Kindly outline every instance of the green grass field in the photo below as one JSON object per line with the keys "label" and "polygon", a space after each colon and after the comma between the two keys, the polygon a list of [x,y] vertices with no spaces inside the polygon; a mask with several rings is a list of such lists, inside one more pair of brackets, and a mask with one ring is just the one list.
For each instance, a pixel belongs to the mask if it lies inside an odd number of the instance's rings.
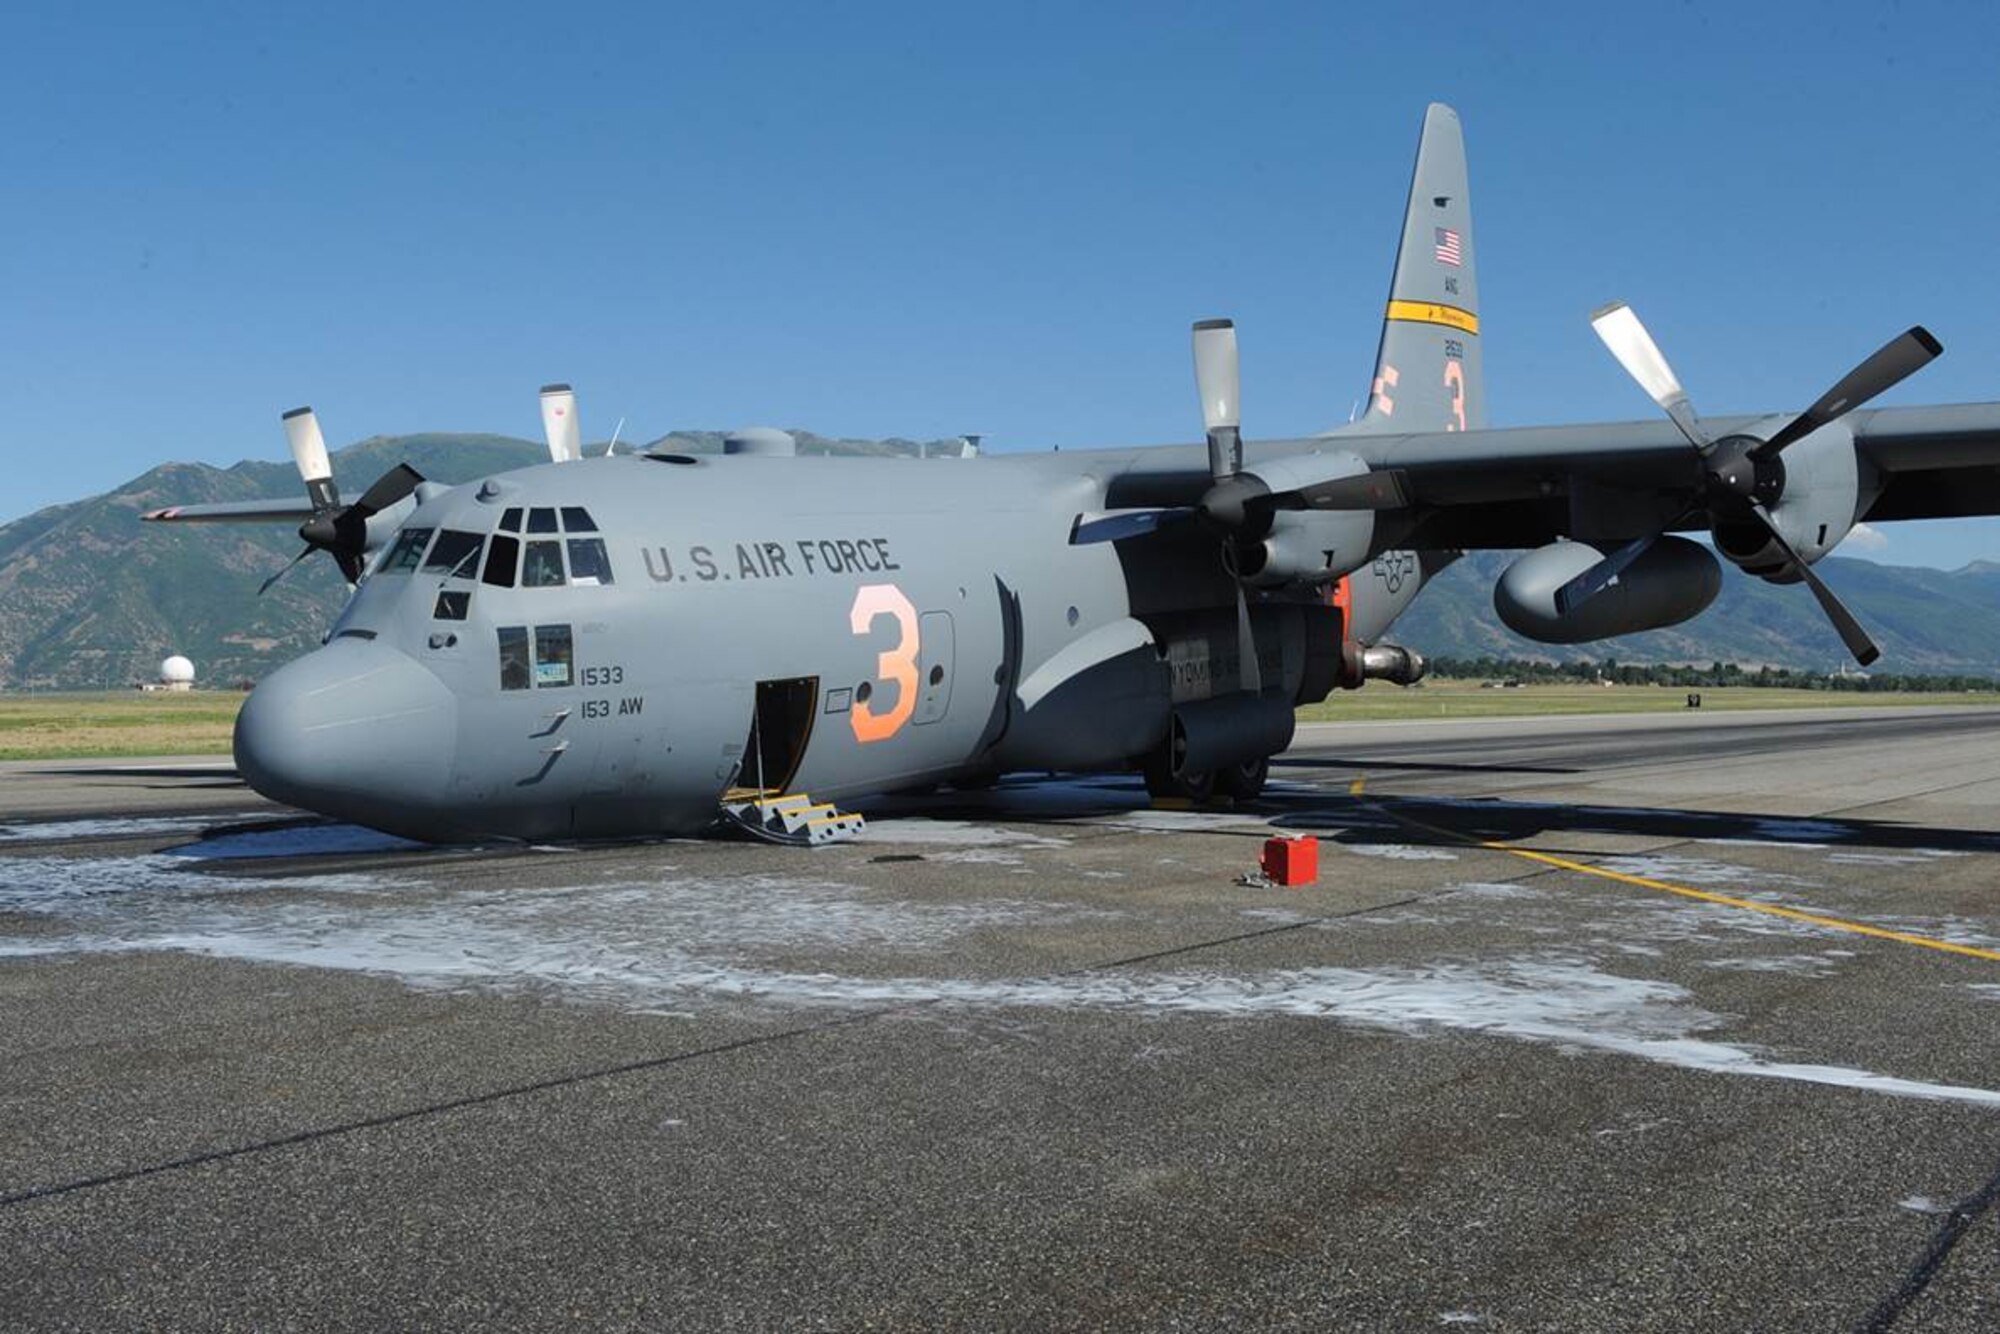
{"label": "green grass field", "polygon": [[0,693],[0,760],[229,753],[234,720],[245,696],[237,692],[142,692],[130,690],[113,693]]}
{"label": "green grass field", "polygon": [[[245,696],[235,692],[146,693],[127,691],[111,693],[0,694],[0,760],[31,760],[104,756],[228,754],[234,718]],[[1475,681],[1438,680],[1408,690],[1376,682],[1357,692],[1340,691],[1323,703],[1300,710],[1301,721],[1362,721],[1546,716],[1597,713],[1686,712],[1686,689],[1655,686],[1529,686],[1511,689],[1485,688]],[[1703,711],[1815,707],[1874,707],[1918,705],[2000,706],[2000,693],[1877,694],[1737,687],[1701,689]]]}

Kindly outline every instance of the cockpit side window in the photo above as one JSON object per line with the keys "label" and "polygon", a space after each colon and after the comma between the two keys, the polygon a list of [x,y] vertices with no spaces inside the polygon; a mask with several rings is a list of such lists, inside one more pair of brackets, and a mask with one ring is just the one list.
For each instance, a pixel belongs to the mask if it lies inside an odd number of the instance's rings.
{"label": "cockpit side window", "polygon": [[562,586],[565,580],[560,541],[556,540],[528,541],[521,577],[521,586],[526,587]]}
{"label": "cockpit side window", "polygon": [[561,509],[561,516],[564,530],[568,533],[594,533],[598,530],[587,510],[581,507],[568,506]]}
{"label": "cockpit side window", "polygon": [[571,627],[566,624],[554,625],[536,625],[535,630],[535,682],[538,687],[563,687],[571,684],[573,676],[573,644]]}
{"label": "cockpit side window", "polygon": [[553,533],[559,532],[555,508],[534,508],[529,510],[527,531],[532,534]]}
{"label": "cockpit side window", "polygon": [[504,510],[498,526],[501,531],[512,533],[518,533],[521,529],[523,510],[519,507],[511,507]]}
{"label": "cockpit side window", "polygon": [[472,577],[478,568],[478,559],[483,543],[483,536],[475,533],[446,529],[441,532],[422,568],[425,574],[437,573],[450,577]]}
{"label": "cockpit side window", "polygon": [[493,535],[491,541],[482,577],[485,584],[501,587],[510,587],[514,586],[520,554],[520,539],[503,533]]}
{"label": "cockpit side window", "polygon": [[527,628],[522,626],[498,628],[498,646],[501,690],[522,690],[530,688],[532,679]]}
{"label": "cockpit side window", "polygon": [[400,533],[380,569],[381,573],[407,573],[416,569],[435,530],[430,528],[407,528]]}
{"label": "cockpit side window", "polygon": [[579,585],[611,585],[614,581],[604,542],[601,538],[572,538],[567,539],[571,583]]}

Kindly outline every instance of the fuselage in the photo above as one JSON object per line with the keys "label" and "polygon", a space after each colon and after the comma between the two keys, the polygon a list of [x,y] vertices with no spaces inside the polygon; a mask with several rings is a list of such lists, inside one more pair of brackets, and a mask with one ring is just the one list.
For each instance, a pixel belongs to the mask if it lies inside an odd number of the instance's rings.
{"label": "fuselage", "polygon": [[[381,551],[322,648],[272,674],[247,701],[237,733],[238,765],[260,792],[295,805],[422,839],[585,837],[690,832],[709,824],[729,786],[809,792],[824,800],[1021,769],[1087,769],[1123,765],[1159,741],[1173,708],[1238,688],[1235,588],[1212,541],[1198,534],[1141,551],[1068,542],[1076,515],[1102,505],[1123,454],[962,460],[629,456],[510,471],[425,500]],[[1341,627],[1326,590],[1256,601],[1253,620],[1266,689],[1286,701],[1324,696],[1338,667]]]}

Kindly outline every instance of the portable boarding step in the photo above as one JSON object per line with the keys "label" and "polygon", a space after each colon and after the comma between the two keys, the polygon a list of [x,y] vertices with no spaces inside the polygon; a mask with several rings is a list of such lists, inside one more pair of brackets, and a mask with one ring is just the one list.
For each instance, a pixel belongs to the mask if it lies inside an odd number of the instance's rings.
{"label": "portable boarding step", "polygon": [[860,835],[865,823],[861,814],[840,812],[829,803],[817,803],[804,793],[785,794],[753,788],[733,788],[725,792],[720,808],[724,824],[761,840],[782,845],[809,846],[850,840]]}

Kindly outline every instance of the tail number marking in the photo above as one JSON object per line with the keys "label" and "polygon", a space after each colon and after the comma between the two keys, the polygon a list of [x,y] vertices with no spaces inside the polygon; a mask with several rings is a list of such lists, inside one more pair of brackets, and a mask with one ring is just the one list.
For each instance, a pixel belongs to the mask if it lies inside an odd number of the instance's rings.
{"label": "tail number marking", "polygon": [[888,711],[877,714],[870,703],[857,700],[848,717],[857,742],[868,744],[888,739],[901,730],[915,711],[919,687],[918,656],[921,642],[917,612],[906,596],[894,583],[859,586],[850,610],[850,630],[856,636],[869,636],[877,618],[893,617],[900,633],[895,645],[877,654],[877,680],[896,687],[896,701]]}
{"label": "tail number marking", "polygon": [[1461,361],[1449,358],[1444,364],[1443,381],[1450,394],[1451,401],[1450,406],[1456,425],[1447,424],[1446,429],[1462,432],[1467,429],[1464,402],[1464,375]]}

